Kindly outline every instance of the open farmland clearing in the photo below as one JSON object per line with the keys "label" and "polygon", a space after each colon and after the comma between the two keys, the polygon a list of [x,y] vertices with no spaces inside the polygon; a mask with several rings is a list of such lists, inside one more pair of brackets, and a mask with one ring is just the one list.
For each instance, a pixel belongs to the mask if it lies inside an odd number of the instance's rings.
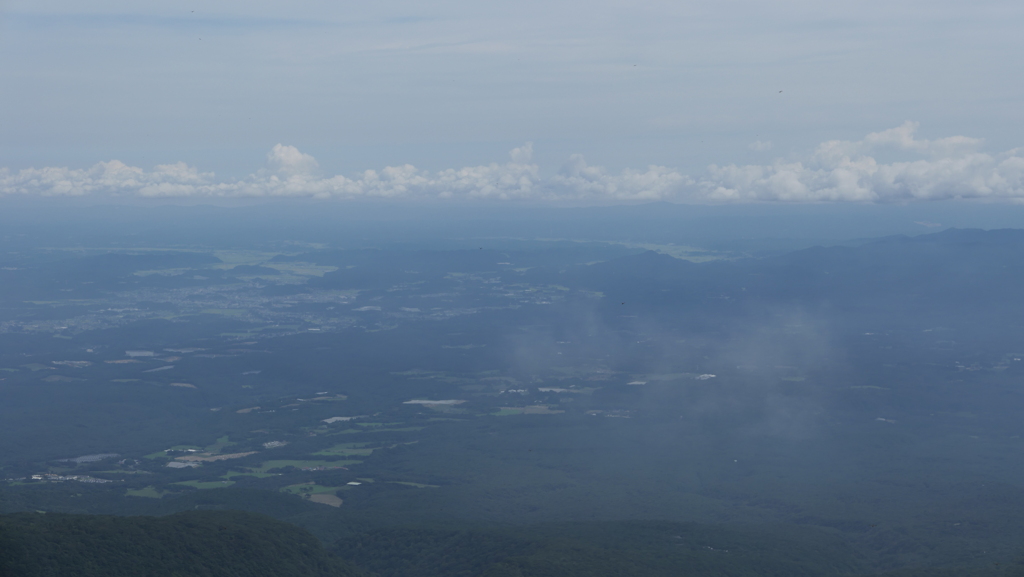
{"label": "open farmland clearing", "polygon": [[371,448],[365,448],[366,443],[343,443],[314,453],[314,455],[323,456],[339,456],[343,457],[356,456],[369,456],[377,449]]}
{"label": "open farmland clearing", "polygon": [[284,469],[290,467],[304,471],[317,471],[339,469],[345,469],[347,466],[360,464],[363,461],[351,460],[338,460],[334,461],[318,460],[271,460],[263,463],[258,467],[252,469],[253,472],[265,473],[278,469]]}
{"label": "open farmland clearing", "polygon": [[212,455],[204,453],[179,457],[175,457],[175,460],[189,462],[187,461],[198,462],[212,462],[246,457],[250,455],[256,454],[256,451],[252,451],[248,452],[236,453],[230,454]]}
{"label": "open farmland clearing", "polygon": [[187,481],[172,483],[175,485],[179,485],[191,487],[197,489],[216,489],[229,487],[236,482],[228,480],[218,481],[204,481],[194,480],[192,481]]}
{"label": "open farmland clearing", "polygon": [[128,496],[150,498],[154,498],[158,499],[171,492],[168,491],[161,491],[152,486],[148,486],[142,489],[130,489],[126,490],[125,495]]}

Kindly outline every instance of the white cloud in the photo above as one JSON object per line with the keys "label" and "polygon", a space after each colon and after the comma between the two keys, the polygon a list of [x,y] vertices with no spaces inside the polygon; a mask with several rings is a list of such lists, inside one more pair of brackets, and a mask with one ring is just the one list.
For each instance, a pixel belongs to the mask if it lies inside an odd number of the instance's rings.
{"label": "white cloud", "polygon": [[683,197],[693,182],[691,178],[672,169],[659,166],[649,166],[646,171],[625,170],[619,175],[608,175],[603,168],[588,166],[582,155],[574,154],[557,175],[550,180],[549,187],[553,195],[578,199],[597,198],[613,200],[658,200]]}
{"label": "white cloud", "polygon": [[310,155],[302,153],[295,147],[276,144],[267,155],[267,165],[270,170],[286,176],[303,175],[313,175],[320,167],[315,158]]}
{"label": "white cloud", "polygon": [[52,167],[38,169],[32,168],[13,173],[8,169],[0,167],[0,194],[36,194],[44,196],[58,196],[63,195],[76,196],[99,192],[138,192],[142,194],[153,187],[168,190],[190,191],[195,185],[211,178],[213,174],[203,174],[181,162],[169,165],[159,165],[149,173],[140,168],[128,166],[116,159],[109,162],[101,162],[88,169],[75,169]]}
{"label": "white cloud", "polygon": [[768,141],[755,141],[748,146],[750,150],[759,151],[766,151],[772,149],[772,142]]}
{"label": "white cloud", "polygon": [[[886,202],[971,198],[1024,200],[1024,157],[1021,150],[1015,149],[996,155],[979,152],[981,140],[960,136],[931,140],[915,138],[916,123],[907,122],[896,128],[870,134],[860,141],[830,141],[820,144],[806,161],[777,161],[772,165],[722,166],[712,165],[698,184],[698,196],[710,201],[771,201],[804,202],[837,201]],[[885,148],[925,157],[881,164],[870,154]]]}
{"label": "white cloud", "polygon": [[[556,175],[544,179],[533,160],[531,143],[512,150],[508,162],[430,172],[408,165],[365,171],[350,178],[342,175],[322,176],[316,159],[292,146],[278,144],[268,153],[265,167],[246,178],[233,181],[218,181],[213,173],[204,173],[183,163],[160,165],[149,171],[113,160],[83,170],[55,167],[14,171],[0,168],[0,195],[76,196],[94,194],[152,197],[263,197],[469,199],[611,202],[670,200],[686,202],[822,202],[826,201],[887,202],[973,198],[1024,201],[1024,151],[1017,148],[997,155],[981,152],[981,140],[960,136],[929,140],[916,138],[917,124],[908,122],[898,127],[870,134],[858,141],[826,141],[801,160],[779,160],[769,165],[711,165],[703,176],[694,178],[671,168],[653,165],[641,170],[628,169],[613,175],[600,166],[589,166],[581,155],[573,155]],[[903,160],[882,163],[874,157],[879,153],[911,156]],[[771,143],[757,143],[751,147],[767,150]]]}

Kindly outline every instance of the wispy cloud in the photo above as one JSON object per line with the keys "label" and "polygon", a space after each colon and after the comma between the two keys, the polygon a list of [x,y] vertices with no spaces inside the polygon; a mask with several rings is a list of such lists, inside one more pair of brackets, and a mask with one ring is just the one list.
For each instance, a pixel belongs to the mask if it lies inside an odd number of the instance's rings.
{"label": "wispy cloud", "polygon": [[179,15],[135,13],[73,12],[43,13],[19,12],[8,12],[5,16],[9,21],[20,26],[36,28],[43,27],[72,26],[78,28],[107,28],[140,27],[174,29],[258,30],[263,31],[269,29],[320,28],[358,24],[346,22],[337,23],[314,19],[271,18],[246,17],[204,14],[196,15],[195,11],[185,10]]}
{"label": "wispy cloud", "polygon": [[[655,166],[612,173],[601,167],[588,165],[582,155],[573,155],[556,175],[544,178],[532,158],[532,144],[513,149],[507,162],[430,172],[405,164],[350,176],[323,176],[316,159],[292,146],[278,144],[268,153],[265,167],[241,180],[226,181],[181,162],[146,170],[114,160],[83,169],[53,167],[13,171],[0,167],[0,195],[29,195],[52,196],[102,194],[147,197],[261,197],[475,199],[604,202],[671,200],[685,202],[894,202],[964,198],[1024,201],[1024,153],[1018,148],[995,155],[981,151],[982,141],[961,135],[933,140],[916,138],[917,124],[908,122],[898,127],[868,135],[859,141],[827,141],[804,158],[761,165],[711,165],[703,176],[693,177],[669,167]],[[910,160],[881,163],[874,156],[879,150],[913,156]]]}

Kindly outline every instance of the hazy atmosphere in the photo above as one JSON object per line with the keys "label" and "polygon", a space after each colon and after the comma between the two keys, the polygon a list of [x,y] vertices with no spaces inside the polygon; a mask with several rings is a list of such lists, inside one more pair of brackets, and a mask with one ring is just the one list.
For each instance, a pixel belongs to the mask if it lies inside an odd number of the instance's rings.
{"label": "hazy atmosphere", "polygon": [[199,4],[0,0],[0,575],[336,577],[1022,577],[1024,570],[1024,133],[1022,129],[1024,6],[1009,2],[772,2],[279,3],[212,1]]}

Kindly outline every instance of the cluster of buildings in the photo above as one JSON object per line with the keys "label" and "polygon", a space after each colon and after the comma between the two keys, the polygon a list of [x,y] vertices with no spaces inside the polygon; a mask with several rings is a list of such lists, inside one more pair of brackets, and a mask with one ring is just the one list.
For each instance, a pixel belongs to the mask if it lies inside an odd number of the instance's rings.
{"label": "cluster of buildings", "polygon": [[86,475],[63,475],[47,473],[33,475],[28,479],[42,481],[60,482],[69,481],[74,481],[86,483],[96,483],[100,484],[105,483],[111,483],[116,482],[111,480],[97,478]]}

